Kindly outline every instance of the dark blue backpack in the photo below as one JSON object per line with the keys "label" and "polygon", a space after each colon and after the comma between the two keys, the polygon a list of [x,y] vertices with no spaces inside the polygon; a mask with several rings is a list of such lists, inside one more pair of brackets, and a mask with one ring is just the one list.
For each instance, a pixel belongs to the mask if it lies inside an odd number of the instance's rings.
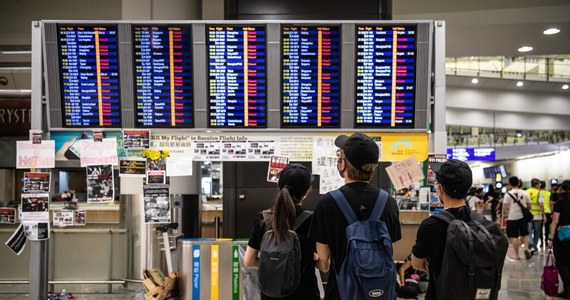
{"label": "dark blue backpack", "polygon": [[336,278],[341,299],[396,299],[395,289],[396,285],[396,278],[395,267],[392,255],[392,242],[386,224],[380,218],[388,199],[388,194],[381,189],[368,220],[359,220],[344,196],[340,190],[335,190],[330,192],[349,224],[346,230],[347,247],[346,252],[346,257]]}

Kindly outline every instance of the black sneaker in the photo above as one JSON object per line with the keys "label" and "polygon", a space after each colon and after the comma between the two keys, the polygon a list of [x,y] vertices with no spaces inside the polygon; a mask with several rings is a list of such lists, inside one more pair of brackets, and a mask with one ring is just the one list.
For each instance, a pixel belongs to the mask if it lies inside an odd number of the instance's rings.
{"label": "black sneaker", "polygon": [[527,260],[531,258],[532,256],[531,252],[527,249],[525,249],[524,252],[524,254]]}

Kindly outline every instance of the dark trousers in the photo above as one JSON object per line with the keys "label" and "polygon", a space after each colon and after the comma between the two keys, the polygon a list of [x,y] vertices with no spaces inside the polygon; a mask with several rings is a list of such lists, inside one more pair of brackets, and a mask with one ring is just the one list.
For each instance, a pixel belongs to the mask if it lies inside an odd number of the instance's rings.
{"label": "dark trousers", "polygon": [[558,269],[559,274],[562,279],[563,286],[565,291],[568,291],[570,287],[570,265],[564,264],[559,264],[557,263],[556,265]]}
{"label": "dark trousers", "polygon": [[550,231],[550,226],[552,222],[552,214],[546,214],[546,222],[544,224],[544,237],[547,238],[551,235],[549,235]]}

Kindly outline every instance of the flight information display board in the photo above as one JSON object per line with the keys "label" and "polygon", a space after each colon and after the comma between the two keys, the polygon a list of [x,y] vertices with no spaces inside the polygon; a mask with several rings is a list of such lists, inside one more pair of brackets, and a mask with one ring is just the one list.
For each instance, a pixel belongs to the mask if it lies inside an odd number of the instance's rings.
{"label": "flight information display board", "polygon": [[266,107],[267,100],[266,87],[266,31],[265,26],[231,25],[207,25],[208,78],[209,77],[208,127],[221,128],[263,128],[267,126]]}
{"label": "flight information display board", "polygon": [[416,25],[360,25],[356,24],[356,70],[355,127],[402,128],[413,128],[415,116],[415,106],[416,44]]}
{"label": "flight information display board", "polygon": [[63,127],[121,127],[121,113],[119,82],[119,66],[117,40],[117,25],[58,25],[58,35],[60,74],[62,105]]}
{"label": "flight information display board", "polygon": [[135,127],[169,128],[189,128],[194,126],[193,111],[192,60],[191,26],[165,25],[134,25],[132,29],[134,53],[134,87],[136,103]]}
{"label": "flight information display board", "polygon": [[339,128],[340,122],[340,26],[308,26],[282,25],[282,100],[281,107],[282,111],[281,122],[283,128],[311,128],[322,127]]}

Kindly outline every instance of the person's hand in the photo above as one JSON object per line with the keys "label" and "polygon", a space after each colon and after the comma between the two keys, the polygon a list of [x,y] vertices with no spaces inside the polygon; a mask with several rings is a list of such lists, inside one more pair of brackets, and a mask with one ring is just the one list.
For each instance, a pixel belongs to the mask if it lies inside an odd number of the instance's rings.
{"label": "person's hand", "polygon": [[547,243],[547,248],[550,249],[554,248],[553,247],[553,239],[552,241],[549,237]]}

